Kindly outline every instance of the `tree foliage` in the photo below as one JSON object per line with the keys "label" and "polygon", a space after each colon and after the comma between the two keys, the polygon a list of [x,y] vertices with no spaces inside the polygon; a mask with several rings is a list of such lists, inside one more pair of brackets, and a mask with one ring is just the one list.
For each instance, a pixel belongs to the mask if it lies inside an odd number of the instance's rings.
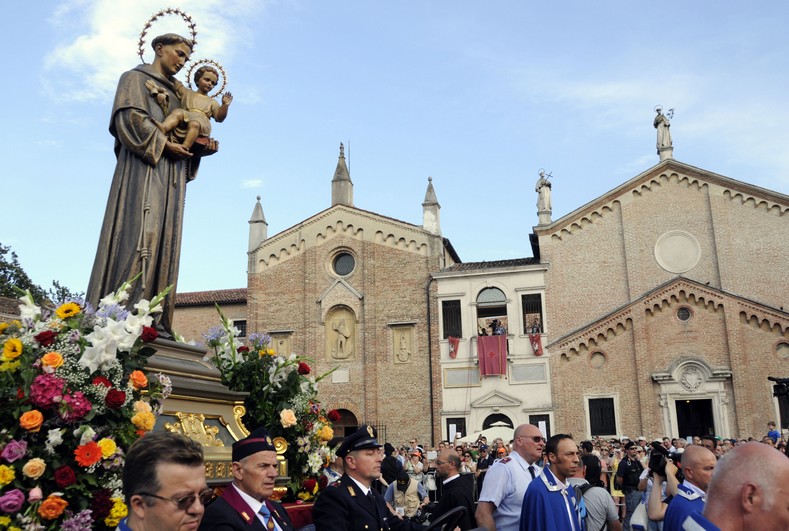
{"label": "tree foliage", "polygon": [[20,294],[15,291],[14,287],[24,290],[29,290],[36,302],[41,303],[47,301],[60,302],[82,298],[85,293],[72,291],[67,287],[62,285],[56,280],[52,281],[52,286],[46,291],[31,280],[20,264],[17,255],[11,248],[0,243],[0,296],[12,298],[17,298]]}

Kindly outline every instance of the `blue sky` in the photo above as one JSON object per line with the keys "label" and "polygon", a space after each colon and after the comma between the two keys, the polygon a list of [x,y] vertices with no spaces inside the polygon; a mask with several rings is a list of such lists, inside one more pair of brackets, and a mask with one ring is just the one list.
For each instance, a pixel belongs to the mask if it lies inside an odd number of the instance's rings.
{"label": "blue sky", "polygon": [[[198,179],[188,186],[179,292],[246,286],[247,222],[259,194],[272,235],[331,205],[330,185],[341,141],[348,147],[355,206],[420,225],[427,178],[431,175],[440,204],[442,229],[465,262],[531,256],[527,235],[537,222],[535,184],[540,167],[553,174],[553,219],[557,219],[656,164],[654,105],[675,109],[672,130],[676,160],[783,193],[789,191],[789,150],[786,146],[789,117],[789,42],[786,37],[789,4],[782,2],[663,1],[445,1],[201,0],[167,4],[148,0],[54,0],[18,3],[0,25],[0,39],[6,52],[6,94],[0,242],[13,248],[33,281],[46,287],[55,279],[76,290],[86,289],[114,165],[113,142],[107,130],[115,85],[121,73],[139,64],[135,43],[149,15],[167,6],[180,7],[194,16],[199,34],[193,59],[209,57],[224,65],[235,98],[226,122],[214,125],[213,136],[220,141],[220,152],[202,162]],[[179,18],[157,20],[149,34],[186,31]]]}

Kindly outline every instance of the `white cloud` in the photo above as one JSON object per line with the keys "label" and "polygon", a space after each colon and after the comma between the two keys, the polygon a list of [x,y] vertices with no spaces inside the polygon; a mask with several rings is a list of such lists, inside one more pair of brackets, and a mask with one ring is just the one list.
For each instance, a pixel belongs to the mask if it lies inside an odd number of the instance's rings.
{"label": "white cloud", "polygon": [[[78,27],[81,32],[53,49],[44,61],[45,77],[44,85],[50,96],[59,101],[76,101],[107,100],[111,98],[120,75],[140,62],[137,53],[139,36],[146,22],[163,7],[160,0],[139,0],[135,1],[101,0],[91,1],[78,0],[60,3],[49,23],[59,28]],[[264,3],[252,0],[182,0],[181,7],[197,24],[197,44],[192,59],[211,58],[220,62],[230,61],[254,23],[254,19],[263,11]],[[179,15],[166,15],[157,19],[147,33],[143,56],[148,63],[152,62],[151,40],[157,35],[172,32],[188,36],[189,31],[184,20]]]}
{"label": "white cloud", "polygon": [[240,188],[245,189],[260,188],[263,184],[263,179],[250,179],[246,180],[242,180],[240,183]]}

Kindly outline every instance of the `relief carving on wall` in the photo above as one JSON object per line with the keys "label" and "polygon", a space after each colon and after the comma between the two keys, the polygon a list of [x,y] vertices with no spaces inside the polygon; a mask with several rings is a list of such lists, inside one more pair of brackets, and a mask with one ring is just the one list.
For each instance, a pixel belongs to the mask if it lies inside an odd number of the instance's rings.
{"label": "relief carving on wall", "polygon": [[351,310],[345,307],[341,307],[331,311],[326,321],[327,327],[327,352],[329,357],[336,360],[350,360],[355,358],[355,346],[356,324],[355,316]]}
{"label": "relief carving on wall", "polygon": [[684,369],[680,378],[680,383],[684,388],[690,392],[694,392],[699,389],[704,382],[704,376],[700,368],[696,366],[689,366]]}
{"label": "relief carving on wall", "polygon": [[393,334],[393,345],[394,359],[395,363],[406,363],[412,361],[413,341],[413,327],[399,327],[394,329]]}

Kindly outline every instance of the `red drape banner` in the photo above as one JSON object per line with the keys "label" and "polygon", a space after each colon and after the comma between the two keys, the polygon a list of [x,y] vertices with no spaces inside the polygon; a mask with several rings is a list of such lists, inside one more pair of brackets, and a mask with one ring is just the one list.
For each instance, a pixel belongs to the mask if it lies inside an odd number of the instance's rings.
{"label": "red drape banner", "polygon": [[449,354],[450,358],[456,358],[459,346],[459,338],[448,336],[449,350]]}
{"label": "red drape banner", "polygon": [[495,336],[478,336],[477,343],[479,366],[481,376],[506,375],[507,336],[503,335]]}
{"label": "red drape banner", "polygon": [[543,353],[543,348],[541,342],[541,336],[538,332],[538,334],[529,334],[529,338],[535,355],[538,356],[542,356],[544,352]]}

